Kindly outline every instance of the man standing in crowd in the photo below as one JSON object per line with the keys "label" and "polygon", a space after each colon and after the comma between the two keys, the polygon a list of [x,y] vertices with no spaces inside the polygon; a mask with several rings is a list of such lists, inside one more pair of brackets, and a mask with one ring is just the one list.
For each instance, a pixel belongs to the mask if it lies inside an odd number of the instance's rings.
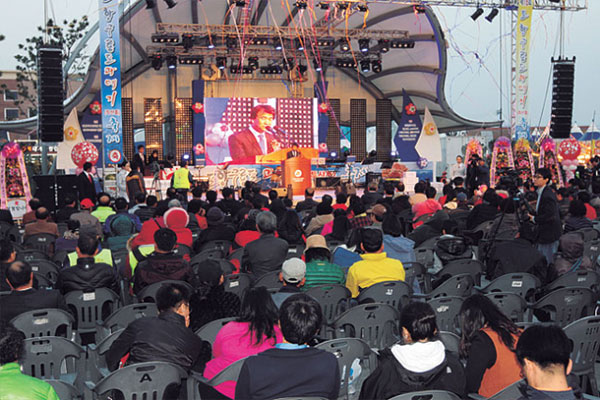
{"label": "man standing in crowd", "polygon": [[289,246],[285,240],[275,237],[274,234],[277,228],[277,218],[271,211],[263,211],[258,214],[256,218],[256,227],[261,236],[260,238],[249,243],[245,246],[242,261],[242,267],[243,271],[252,273],[256,279],[269,272],[279,270],[286,258]]}
{"label": "man standing in crowd", "polygon": [[534,176],[534,184],[537,190],[538,197],[536,205],[535,216],[533,219],[538,228],[538,233],[537,248],[546,258],[548,264],[552,264],[554,255],[558,251],[559,239],[562,233],[562,228],[558,203],[556,196],[549,184],[551,181],[551,171],[546,168],[538,168]]}
{"label": "man standing in crowd", "polygon": [[79,195],[79,199],[82,200],[87,198],[95,202],[97,194],[92,174],[92,165],[89,161],[83,164],[83,173],[79,174],[77,179],[78,185]]}
{"label": "man standing in crowd", "polygon": [[450,177],[453,181],[456,177],[460,177],[464,179],[466,175],[466,167],[463,161],[463,157],[459,154],[456,158],[456,164],[454,164],[451,168],[451,172]]}
{"label": "man standing in crowd", "polygon": [[271,133],[274,117],[276,113],[275,109],[269,105],[261,104],[252,108],[251,113],[252,124],[246,129],[236,133],[229,137],[229,147],[230,155],[233,161],[244,159],[251,159],[252,162],[255,156],[268,154],[274,151],[272,143],[276,140],[275,136]]}
{"label": "man standing in crowd", "polygon": [[138,166],[143,176],[145,173],[145,169],[147,162],[145,152],[145,148],[142,144],[138,146],[138,151],[133,157],[133,159],[131,165],[131,167],[134,171]]}
{"label": "man standing in crowd", "polygon": [[174,172],[171,182],[172,187],[175,189],[184,207],[187,205],[188,198],[188,194],[190,187],[194,184],[193,177],[187,166],[187,161],[183,160],[179,169]]}

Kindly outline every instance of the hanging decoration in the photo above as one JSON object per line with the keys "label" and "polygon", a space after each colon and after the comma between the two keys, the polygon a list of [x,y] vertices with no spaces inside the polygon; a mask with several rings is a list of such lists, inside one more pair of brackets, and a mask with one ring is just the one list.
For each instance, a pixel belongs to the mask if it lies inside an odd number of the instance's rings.
{"label": "hanging decoration", "polygon": [[21,218],[30,209],[28,204],[32,197],[30,186],[23,153],[18,143],[11,142],[4,145],[0,154],[0,208],[9,210],[14,218]]}
{"label": "hanging decoration", "polygon": [[531,147],[529,142],[526,138],[521,138],[515,143],[514,150],[515,168],[518,172],[520,178],[525,182],[532,179],[535,169],[534,159]]}
{"label": "hanging decoration", "polygon": [[493,149],[490,176],[490,186],[495,188],[501,177],[507,175],[508,171],[515,169],[510,139],[506,137],[500,137],[495,141]]}
{"label": "hanging decoration", "polygon": [[98,150],[96,146],[91,143],[86,141],[87,142],[82,142],[74,146],[71,152],[71,157],[74,163],[80,168],[82,168],[84,163],[89,162],[93,165],[97,163],[99,156]]}
{"label": "hanging decoration", "polygon": [[558,187],[563,187],[563,180],[559,162],[556,153],[556,145],[553,139],[548,137],[543,139],[540,146],[539,161],[539,166],[547,168],[551,171],[552,175],[552,182]]}
{"label": "hanging decoration", "polygon": [[562,160],[562,166],[565,173],[565,179],[567,182],[574,177],[574,173],[577,168],[579,164],[578,157],[580,155],[582,148],[580,144],[577,140],[573,138],[568,138],[570,139],[563,140],[558,147],[558,153]]}

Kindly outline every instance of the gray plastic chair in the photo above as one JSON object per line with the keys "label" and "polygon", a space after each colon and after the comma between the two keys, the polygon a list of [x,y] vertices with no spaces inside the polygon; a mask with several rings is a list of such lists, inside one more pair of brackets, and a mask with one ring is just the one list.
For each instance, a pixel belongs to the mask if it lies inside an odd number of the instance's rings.
{"label": "gray plastic chair", "polygon": [[54,285],[57,280],[60,268],[54,262],[47,260],[35,260],[30,263],[33,273],[37,275],[41,275],[48,279]]}
{"label": "gray plastic chair", "polygon": [[193,266],[204,263],[205,261],[210,259],[219,260],[224,259],[226,253],[220,249],[216,248],[204,250],[197,254],[192,257],[190,261],[190,265]]}
{"label": "gray plastic chair", "polygon": [[394,396],[388,400],[460,400],[461,397],[451,392],[446,391],[434,390],[428,391],[423,391],[407,393],[400,395]]}
{"label": "gray plastic chair", "polygon": [[54,249],[56,238],[53,234],[43,233],[39,233],[37,234],[31,235],[25,238],[23,242],[23,246],[28,249],[33,249],[38,250],[44,253],[49,255],[50,259],[54,253]]}
{"label": "gray plastic chair", "polygon": [[433,266],[434,262],[434,252],[432,248],[425,247],[427,248],[420,248],[414,249],[415,256],[416,258],[416,262],[417,262],[424,266],[425,268],[429,268]]}
{"label": "gray plastic chair", "polygon": [[573,344],[573,349],[571,355],[571,359],[573,362],[572,373],[581,378],[581,388],[583,393],[587,392],[588,383],[594,396],[599,396],[595,373],[595,364],[596,356],[600,347],[600,317],[596,316],[591,316],[580,319],[564,327],[564,331]]}
{"label": "gray plastic chair", "polygon": [[454,296],[465,298],[470,296],[474,287],[474,282],[472,277],[468,274],[459,274],[449,278],[429,293],[424,295],[413,295],[413,297],[432,299],[432,298]]}
{"label": "gray plastic chair", "polygon": [[29,263],[33,263],[37,260],[50,260],[49,254],[39,250],[33,249],[26,249],[17,251],[17,260],[24,261]]}
{"label": "gray plastic chair", "polygon": [[396,308],[385,304],[371,303],[356,306],[346,311],[336,318],[333,324],[334,334],[335,338],[355,337],[363,340],[368,343],[371,348],[381,349],[389,346],[397,341],[399,312]]}
{"label": "gray plastic chair", "polygon": [[575,321],[592,313],[595,300],[595,295],[589,288],[576,288],[570,287],[558,289],[548,294],[534,304],[530,306],[531,311],[540,310],[549,313],[550,320],[563,327]]}
{"label": "gray plastic chair", "polygon": [[541,285],[539,279],[534,275],[526,273],[507,273],[495,279],[484,288],[481,291],[485,293],[504,292],[511,292],[517,294],[527,301],[531,301],[536,291]]}
{"label": "gray plastic chair", "polygon": [[460,348],[460,338],[457,334],[453,332],[443,331],[438,331],[438,336],[444,345],[446,350],[449,351],[458,356]]}
{"label": "gray plastic chair", "polygon": [[51,337],[34,338],[24,339],[24,355],[21,361],[23,372],[36,378],[43,379],[58,379],[77,386],[76,382],[84,378],[85,349],[73,342],[64,338],[49,336]]}
{"label": "gray plastic chair", "polygon": [[187,378],[187,374],[183,369],[176,365],[164,362],[147,362],[133,365],[117,370],[99,381],[96,385],[89,385],[95,394],[99,396],[110,391],[120,391],[126,400],[141,399],[163,399],[168,387],[172,385],[181,385],[182,381]]}
{"label": "gray plastic chair", "polygon": [[88,345],[88,357],[86,371],[87,370],[95,383],[104,377],[109,375],[110,373],[106,363],[106,354],[116,339],[122,334],[125,329],[119,329],[103,339],[96,345],[92,344]]}
{"label": "gray plastic chair", "polygon": [[504,292],[495,292],[484,295],[488,298],[508,317],[514,322],[526,322],[525,319],[527,304],[523,298],[517,294]]}
{"label": "gray plastic chair", "polygon": [[253,287],[258,287],[262,286],[267,288],[269,292],[275,292],[279,290],[283,285],[282,281],[279,280],[279,274],[282,270],[277,270],[275,271],[271,271],[263,275],[255,281]]}
{"label": "gray plastic chair", "polygon": [[305,248],[305,244],[299,244],[295,245],[290,245],[286,256],[286,261],[287,259],[296,258],[301,258],[303,254]]}
{"label": "gray plastic chair", "polygon": [[206,243],[201,246],[200,253],[205,251],[208,250],[212,250],[216,249],[221,251],[222,252],[222,256],[224,256],[229,253],[229,251],[232,245],[232,242],[223,240],[214,240]]}
{"label": "gray plastic chair", "polygon": [[[340,388],[339,397],[349,398],[348,388],[351,366],[355,359],[360,359],[361,367],[365,367],[361,373],[361,382],[375,369],[377,360],[376,355],[365,341],[355,338],[340,338],[326,341],[315,346],[316,348],[327,351],[335,355],[338,362],[341,386]],[[356,387],[361,387],[363,383],[358,381]]]}
{"label": "gray plastic chair", "polygon": [[144,317],[149,317],[158,316],[158,311],[155,303],[136,303],[118,309],[105,319],[101,329],[98,332],[97,339],[98,341],[102,340],[116,331],[127,327],[129,324],[137,319]]}
{"label": "gray plastic chair", "polygon": [[46,380],[47,383],[51,385],[54,389],[59,398],[60,399],[78,400],[82,398],[80,391],[74,386],[68,383],[58,380],[49,379],[51,380]]}
{"label": "gray plastic chair", "polygon": [[468,398],[474,400],[514,400],[519,398],[523,395],[519,389],[521,386],[525,384],[525,380],[520,380],[503,389],[492,396],[487,398],[478,394],[472,393],[468,395]]}
{"label": "gray plastic chair", "polygon": [[442,278],[446,276],[454,276],[460,274],[464,274],[466,273],[472,276],[474,283],[479,286],[481,282],[481,277],[483,270],[483,265],[480,261],[472,259],[457,259],[459,260],[454,260],[445,265],[442,270],[437,273],[436,276],[438,278]]}
{"label": "gray plastic chair", "polygon": [[247,358],[242,358],[231,364],[217,374],[211,379],[206,381],[207,384],[211,386],[216,386],[223,383],[228,381],[232,381],[237,382],[240,373],[243,365]]}
{"label": "gray plastic chair", "polygon": [[600,274],[594,271],[583,269],[580,270],[569,272],[560,276],[549,284],[544,289],[549,292],[553,291],[560,288],[571,287],[581,287],[588,288],[597,293],[600,285]]}
{"label": "gray plastic chair", "polygon": [[390,305],[400,311],[409,302],[411,293],[411,288],[404,281],[384,281],[372,285],[361,291],[357,299],[359,304],[370,303],[381,303]]}
{"label": "gray plastic chair", "polygon": [[73,340],[73,329],[74,319],[72,315],[65,311],[60,309],[44,309],[34,310],[22,313],[12,319],[11,323],[19,330],[24,333],[27,338],[33,338],[51,336],[61,336],[64,334],[65,339]]}
{"label": "gray plastic chair", "polygon": [[252,279],[249,274],[242,273],[237,274],[232,274],[225,276],[224,285],[224,291],[236,294],[241,300],[245,292],[251,285]]}
{"label": "gray plastic chair", "polygon": [[195,333],[198,336],[203,340],[205,340],[213,344],[220,329],[226,324],[236,319],[236,317],[229,317],[225,318],[219,319],[209,322],[198,329]]}
{"label": "gray plastic chair", "polygon": [[92,292],[74,291],[68,292],[65,296],[65,301],[67,305],[73,312],[76,317],[77,327],[78,334],[87,333],[96,333],[98,326],[103,324],[103,320],[111,314],[119,305],[119,296],[109,289],[105,288],[99,288]]}
{"label": "gray plastic chair", "polygon": [[321,285],[309,288],[305,293],[315,299],[320,304],[323,314],[323,318],[322,325],[319,332],[319,336],[322,338],[333,339],[333,333],[329,327],[330,325],[338,315],[350,308],[350,303],[351,293],[345,286],[337,284],[332,284],[330,285]]}
{"label": "gray plastic chair", "polygon": [[145,287],[136,295],[138,302],[149,302],[156,303],[156,295],[158,291],[163,284],[170,284],[174,283],[185,286],[189,294],[193,293],[193,287],[188,283],[184,281],[176,280],[164,280],[150,285]]}
{"label": "gray plastic chair", "polygon": [[460,329],[457,317],[463,302],[463,298],[454,296],[442,297],[432,299],[426,302],[432,307],[435,312],[438,329],[441,331],[445,331],[459,333]]}
{"label": "gray plastic chair", "polygon": [[417,280],[422,293],[427,293],[431,292],[432,288],[431,283],[431,276],[427,272],[423,264],[416,262],[403,262],[403,266],[405,270],[405,282],[412,288],[412,284],[414,280]]}
{"label": "gray plastic chair", "polygon": [[597,262],[600,255],[600,239],[596,239],[591,241],[584,244],[584,256],[586,256],[590,258],[592,262],[593,267],[596,268]]}

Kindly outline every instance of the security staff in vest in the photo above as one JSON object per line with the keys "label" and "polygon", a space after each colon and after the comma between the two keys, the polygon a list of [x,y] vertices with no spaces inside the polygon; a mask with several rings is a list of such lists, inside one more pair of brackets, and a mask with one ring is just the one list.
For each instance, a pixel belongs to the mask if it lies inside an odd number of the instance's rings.
{"label": "security staff in vest", "polygon": [[191,187],[194,183],[192,174],[187,167],[187,160],[182,160],[180,168],[174,172],[171,182],[171,186],[176,190],[185,209],[187,205],[188,197],[188,192]]}

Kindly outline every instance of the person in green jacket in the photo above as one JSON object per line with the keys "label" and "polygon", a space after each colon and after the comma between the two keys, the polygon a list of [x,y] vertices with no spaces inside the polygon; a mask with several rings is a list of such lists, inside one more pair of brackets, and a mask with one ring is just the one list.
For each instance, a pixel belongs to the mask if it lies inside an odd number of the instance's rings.
{"label": "person in green jacket", "polygon": [[23,374],[20,369],[18,362],[19,355],[23,353],[25,335],[9,323],[2,323],[0,326],[0,399],[5,400],[60,400],[52,386],[42,380]]}

